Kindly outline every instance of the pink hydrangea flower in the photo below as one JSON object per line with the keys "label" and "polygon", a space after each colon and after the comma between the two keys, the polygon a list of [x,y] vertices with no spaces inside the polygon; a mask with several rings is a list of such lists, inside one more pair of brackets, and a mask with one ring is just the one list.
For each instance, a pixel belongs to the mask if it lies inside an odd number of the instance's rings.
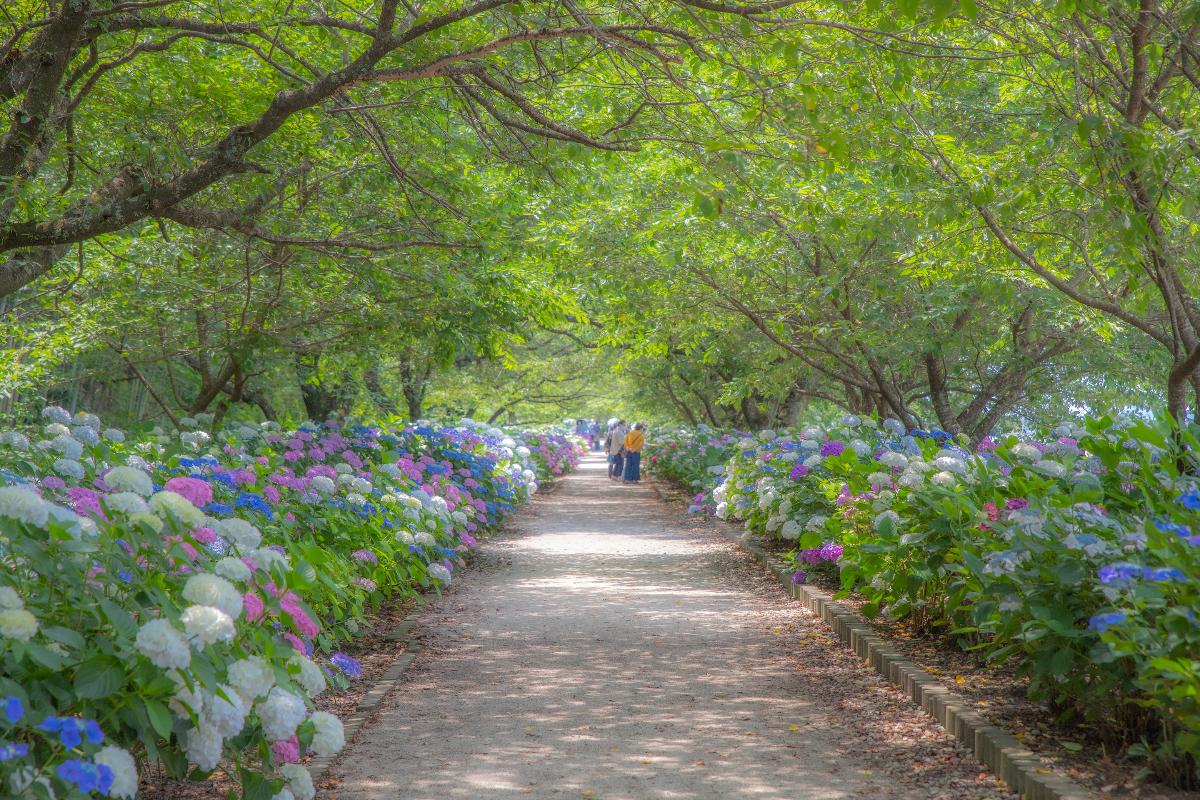
{"label": "pink hydrangea flower", "polygon": [[297,737],[294,733],[289,739],[273,742],[271,746],[272,753],[277,764],[289,764],[298,762],[300,758],[300,745]]}
{"label": "pink hydrangea flower", "polygon": [[176,476],[165,482],[164,489],[181,495],[193,505],[199,508],[212,502],[212,490],[208,483],[200,479],[182,476]]}

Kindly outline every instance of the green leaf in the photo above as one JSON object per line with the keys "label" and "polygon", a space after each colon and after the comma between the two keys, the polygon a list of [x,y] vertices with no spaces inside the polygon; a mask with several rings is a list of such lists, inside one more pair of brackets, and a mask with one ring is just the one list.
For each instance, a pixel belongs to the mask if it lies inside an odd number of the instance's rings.
{"label": "green leaf", "polygon": [[101,699],[109,696],[124,686],[126,673],[113,659],[103,657],[90,660],[80,664],[77,670],[74,683],[75,692],[79,697],[87,699]]}

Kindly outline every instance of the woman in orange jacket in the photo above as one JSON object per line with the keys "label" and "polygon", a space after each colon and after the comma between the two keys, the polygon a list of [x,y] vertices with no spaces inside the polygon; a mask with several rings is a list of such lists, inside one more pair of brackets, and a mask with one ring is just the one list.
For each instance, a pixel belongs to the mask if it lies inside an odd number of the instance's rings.
{"label": "woman in orange jacket", "polygon": [[626,436],[624,442],[625,458],[623,477],[623,483],[636,483],[640,481],[640,455],[645,443],[644,424],[639,422],[634,427]]}

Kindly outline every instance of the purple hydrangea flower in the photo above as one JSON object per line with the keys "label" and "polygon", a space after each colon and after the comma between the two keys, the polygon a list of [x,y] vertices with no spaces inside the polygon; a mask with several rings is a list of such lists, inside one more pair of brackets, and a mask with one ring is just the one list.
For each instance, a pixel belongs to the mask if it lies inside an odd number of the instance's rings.
{"label": "purple hydrangea flower", "polygon": [[333,654],[330,659],[331,663],[345,674],[353,678],[361,678],[362,674],[361,665],[359,661],[343,653],[339,652]]}

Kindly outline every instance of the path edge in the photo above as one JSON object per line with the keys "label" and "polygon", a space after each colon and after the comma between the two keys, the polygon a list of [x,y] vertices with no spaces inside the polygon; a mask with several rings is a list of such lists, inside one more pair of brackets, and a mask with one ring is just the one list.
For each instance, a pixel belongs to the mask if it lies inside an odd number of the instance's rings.
{"label": "path edge", "polygon": [[[831,627],[840,640],[901,691],[966,747],[1024,800],[1094,800],[1096,795],[1070,778],[1045,768],[1036,754],[1004,729],[990,722],[964,699],[944,686],[932,675],[904,656],[855,611],[834,599],[828,592],[806,584],[792,584],[792,571],[784,561],[745,537],[740,529],[726,522],[710,519],[713,527],[765,566],[785,591]],[[671,502],[657,481],[652,486],[660,500]]]}
{"label": "path edge", "polygon": [[[390,641],[403,643],[405,649],[388,667],[359,702],[352,714],[342,721],[345,739],[344,752],[351,744],[379,704],[402,679],[404,674],[422,648],[412,635],[420,616],[427,609],[428,601],[423,600],[397,625],[381,638]],[[307,767],[314,783],[323,777],[340,756],[340,752],[330,756],[314,757]]]}

